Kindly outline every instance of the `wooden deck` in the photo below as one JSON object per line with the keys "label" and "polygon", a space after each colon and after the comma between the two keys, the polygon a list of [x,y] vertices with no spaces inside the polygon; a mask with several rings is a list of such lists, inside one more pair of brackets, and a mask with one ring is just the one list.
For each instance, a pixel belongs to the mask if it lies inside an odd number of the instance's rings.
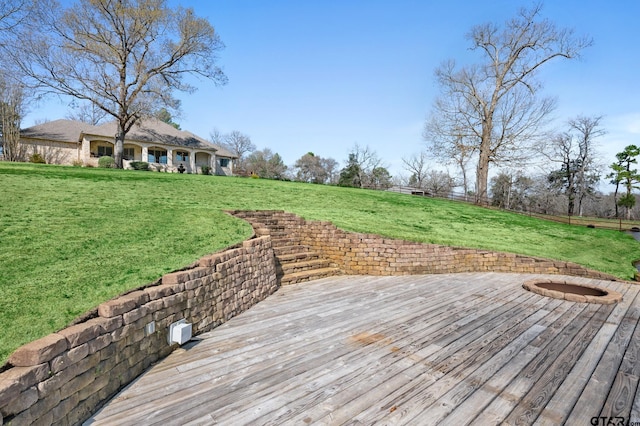
{"label": "wooden deck", "polygon": [[570,280],[614,289],[624,294],[624,300],[616,305],[583,304],[551,299],[524,290],[520,285],[532,275],[469,274],[391,277],[341,276],[284,287],[268,299],[211,332],[199,337],[156,364],[85,423],[92,425],[243,424],[272,425],[295,424],[497,424],[554,424],[590,425],[593,416],[623,417],[625,422],[640,422],[640,367],[639,286],[577,278]]}

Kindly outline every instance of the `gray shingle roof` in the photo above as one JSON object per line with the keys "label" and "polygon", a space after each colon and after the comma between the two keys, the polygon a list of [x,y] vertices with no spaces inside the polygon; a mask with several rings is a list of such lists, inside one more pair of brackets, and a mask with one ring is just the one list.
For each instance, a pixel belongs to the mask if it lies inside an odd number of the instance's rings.
{"label": "gray shingle roof", "polygon": [[[158,142],[169,145],[212,150],[216,149],[213,144],[189,132],[179,130],[168,124],[154,118],[147,118],[132,127],[126,136],[126,140],[148,142]],[[113,121],[96,127],[97,135],[108,135],[113,138],[116,133],[117,129],[117,123]]]}
{"label": "gray shingle roof", "polygon": [[21,130],[20,136],[24,138],[42,139],[67,142],[78,142],[80,138],[81,133],[94,133],[96,128],[96,127],[82,122],[64,119],[57,120],[44,123]]}

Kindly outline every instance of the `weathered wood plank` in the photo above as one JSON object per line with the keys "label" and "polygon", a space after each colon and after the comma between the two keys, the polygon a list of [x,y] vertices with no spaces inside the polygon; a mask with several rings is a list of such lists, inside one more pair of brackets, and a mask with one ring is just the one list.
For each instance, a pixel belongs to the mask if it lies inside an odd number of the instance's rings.
{"label": "weathered wood plank", "polygon": [[[400,398],[395,398],[393,402],[396,409],[384,419],[392,424],[403,424],[412,420],[416,414],[426,410],[421,417],[431,418],[430,408],[436,407],[435,401],[453,389],[460,382],[472,383],[475,388],[480,385],[485,378],[475,383],[472,375],[475,371],[499,352],[502,344],[508,344],[509,338],[504,341],[496,340],[495,344],[491,344],[476,353],[465,358],[464,361],[449,371],[435,383],[426,385],[420,384],[416,385]],[[547,312],[542,310],[540,318],[533,318],[537,321],[544,320]],[[514,337],[524,332],[516,328]],[[548,299],[540,298],[538,300],[548,302]],[[524,325],[533,326],[535,322],[526,324]],[[499,368],[499,365],[491,368]]]}
{"label": "weathered wood plank", "polygon": [[[486,381],[464,400],[457,404],[445,418],[445,422],[449,424],[465,425],[474,423],[474,420],[496,396],[506,388],[509,384],[526,366],[537,353],[537,352],[529,350],[521,350],[518,354],[512,357],[490,378]],[[544,331],[547,327],[546,323],[552,322],[565,313],[567,304],[563,304],[563,306],[552,310],[545,318],[543,322],[539,322],[536,326],[541,327],[540,332]]]}
{"label": "weathered wood plank", "polygon": [[587,307],[583,304],[572,304],[567,312],[548,325],[547,329],[522,350],[520,356],[531,360],[526,365],[509,384],[509,385],[499,392],[474,420],[480,424],[500,424],[520,402],[523,397],[533,385],[538,377],[542,375],[568,342],[579,329],[578,325],[583,323],[592,316],[597,307]]}
{"label": "weathered wood plank", "polygon": [[[444,349],[437,345],[429,345],[428,348],[432,348],[431,355],[424,351],[420,353],[408,353],[409,357],[414,363],[410,369],[397,371],[391,370],[383,374],[378,373],[374,374],[376,381],[372,383],[373,379],[366,375],[361,375],[361,378],[367,378],[352,386],[364,386],[368,389],[374,389],[378,393],[384,388],[388,388],[392,389],[408,382],[414,383],[421,374],[427,374],[428,378],[425,383],[435,380],[446,372],[447,367],[443,365],[438,366],[438,362],[444,364],[439,355]],[[335,407],[329,414],[334,421],[337,415],[337,410],[344,410],[345,405],[341,401],[337,401],[331,406]],[[359,393],[350,388],[343,391],[347,398],[354,398],[349,393],[355,394]],[[316,419],[316,414],[312,409],[305,412],[308,418]],[[499,318],[499,313],[495,311],[495,306],[488,304],[488,308],[497,315],[494,319]],[[372,397],[366,394],[363,398],[359,398],[358,405],[362,406],[362,401]],[[481,328],[488,324],[482,322],[476,321],[476,327]],[[456,339],[456,334],[446,333],[451,338]],[[394,380],[393,386],[389,383],[384,383],[385,380]],[[381,400],[381,395],[376,395],[372,398]],[[325,402],[321,408],[325,410],[328,408]],[[494,329],[495,334],[500,334],[500,329]],[[486,329],[492,329],[491,323],[489,323]],[[475,322],[467,320],[467,324]],[[487,339],[491,341],[491,334]]]}
{"label": "weathered wood plank", "polygon": [[519,424],[529,424],[533,423],[557,389],[574,366],[576,361],[583,353],[612,310],[612,305],[599,307],[595,313],[575,335],[562,351],[558,353],[556,358],[537,380],[522,400],[506,419],[506,423]]}
{"label": "weathered wood plank", "polygon": [[[576,403],[567,420],[568,422],[579,421],[590,421],[592,417],[599,415],[614,381],[623,357],[640,316],[640,306],[634,304],[619,324],[615,334],[609,343],[596,368],[593,372],[590,380],[585,387],[580,398]],[[630,413],[625,413],[626,417]]]}
{"label": "weathered wood plank", "polygon": [[569,407],[573,407],[591,377],[610,341],[613,337],[620,323],[627,314],[630,307],[638,303],[638,287],[628,287],[624,289],[620,289],[624,297],[623,301],[615,306],[610,316],[600,329],[583,355],[576,361],[575,365],[553,397],[547,404],[544,410],[536,420],[536,424],[560,424],[566,422],[569,412]]}

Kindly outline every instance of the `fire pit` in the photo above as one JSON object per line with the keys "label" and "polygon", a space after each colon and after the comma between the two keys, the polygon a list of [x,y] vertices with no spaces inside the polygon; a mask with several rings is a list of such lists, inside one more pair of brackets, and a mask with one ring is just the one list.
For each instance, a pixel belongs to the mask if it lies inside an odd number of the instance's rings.
{"label": "fire pit", "polygon": [[523,283],[523,288],[540,295],[574,302],[589,303],[611,304],[616,303],[622,300],[622,295],[616,291],[591,285],[580,284],[564,280],[558,280],[539,279],[535,280],[530,280]]}

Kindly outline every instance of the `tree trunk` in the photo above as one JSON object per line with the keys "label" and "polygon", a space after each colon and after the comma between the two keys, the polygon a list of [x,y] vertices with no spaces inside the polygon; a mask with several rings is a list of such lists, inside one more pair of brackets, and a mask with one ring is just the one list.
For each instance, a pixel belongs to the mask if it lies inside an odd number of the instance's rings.
{"label": "tree trunk", "polygon": [[468,182],[467,177],[466,170],[463,165],[462,170],[463,184],[464,200],[467,201],[468,199]]}
{"label": "tree trunk", "polygon": [[487,191],[488,179],[489,157],[488,150],[482,149],[480,151],[477,170],[476,199],[476,204],[487,204],[488,200]]}
{"label": "tree trunk", "polygon": [[118,127],[116,135],[115,134],[114,153],[115,167],[119,169],[123,169],[123,150],[124,140],[125,136],[122,124],[118,122]]}
{"label": "tree trunk", "polygon": [[476,204],[488,204],[488,175],[490,159],[491,145],[491,133],[493,126],[492,122],[493,110],[489,110],[491,111],[485,112],[482,127],[482,133],[476,177]]}
{"label": "tree trunk", "polygon": [[463,190],[464,200],[467,201],[468,197],[468,183],[467,174],[465,166],[464,161],[460,160],[459,159],[458,164],[460,167],[462,175],[463,185]]}
{"label": "tree trunk", "polygon": [[616,219],[617,218],[619,217],[618,200],[619,182],[616,182],[616,185],[614,195],[615,214]]}

